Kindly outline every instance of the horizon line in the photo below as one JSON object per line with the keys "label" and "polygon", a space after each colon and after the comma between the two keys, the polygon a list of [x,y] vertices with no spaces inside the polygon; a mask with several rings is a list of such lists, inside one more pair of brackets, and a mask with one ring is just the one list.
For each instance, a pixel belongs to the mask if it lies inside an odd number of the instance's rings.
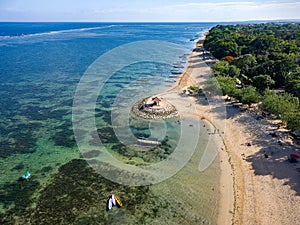
{"label": "horizon line", "polygon": [[226,23],[245,22],[268,22],[274,21],[272,22],[291,21],[296,21],[300,22],[300,18],[296,18],[292,19],[264,19],[244,20],[240,20],[220,21],[86,21],[82,20],[66,21],[24,21],[18,20],[4,21],[0,21],[0,23]]}

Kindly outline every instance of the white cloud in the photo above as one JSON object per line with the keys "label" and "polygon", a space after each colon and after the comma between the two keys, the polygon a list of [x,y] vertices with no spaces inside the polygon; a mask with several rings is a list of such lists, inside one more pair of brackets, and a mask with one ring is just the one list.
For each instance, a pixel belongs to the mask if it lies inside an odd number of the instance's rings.
{"label": "white cloud", "polygon": [[[151,7],[148,3],[148,7],[142,6],[142,2],[139,6],[132,4],[127,6],[115,4],[106,5],[99,3],[98,6],[75,7],[71,9],[65,8],[55,8],[55,10],[49,11],[46,9],[36,11],[28,8],[20,13],[26,18],[33,18],[30,20],[40,20],[47,17],[51,20],[72,21],[120,21],[126,22],[131,21],[183,21],[181,22],[190,21],[229,21],[248,20],[271,19],[299,19],[300,5],[300,1],[285,0],[279,1],[264,1],[252,0],[240,1],[230,0],[223,2],[212,2],[197,0],[191,0],[191,2],[183,4],[168,4],[157,6],[156,7],[154,1]],[[13,18],[18,17],[17,8],[0,8],[0,21],[4,18]]]}
{"label": "white cloud", "polygon": [[147,13],[151,13],[165,15],[165,17],[170,17],[174,14],[174,18],[185,18],[186,20],[197,21],[224,21],[235,20],[268,19],[275,19],[282,18],[280,19],[291,18],[299,18],[300,6],[300,2],[284,2],[266,1],[258,3],[253,1],[241,2],[237,2],[227,1],[229,2],[211,3],[208,2],[204,3],[191,3],[176,5],[171,5],[163,7],[149,9]]}

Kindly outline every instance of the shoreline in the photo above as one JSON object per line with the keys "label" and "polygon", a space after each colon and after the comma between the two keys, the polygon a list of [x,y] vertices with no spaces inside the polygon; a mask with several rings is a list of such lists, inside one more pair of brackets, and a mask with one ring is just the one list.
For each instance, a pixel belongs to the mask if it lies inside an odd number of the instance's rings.
{"label": "shoreline", "polygon": [[[211,65],[215,60],[204,50],[202,45],[205,35],[201,42],[197,42],[195,48],[190,55],[184,71],[177,79],[176,83],[167,91],[159,94],[176,107],[182,117],[205,121],[210,128],[218,131],[217,135],[209,135],[224,145],[218,149],[220,172],[219,203],[217,215],[217,224],[290,224],[294,221],[300,221],[300,214],[294,214],[290,212],[300,212],[300,165],[287,163],[287,156],[292,153],[300,152],[299,146],[288,137],[287,132],[278,130],[274,119],[255,120],[255,116],[259,111],[250,107],[239,109],[226,102],[223,96],[214,97],[208,96],[204,101],[204,97],[184,95],[183,90],[190,86],[198,86],[202,88],[206,80],[211,76]],[[192,102],[197,112],[194,112],[184,104],[188,98]],[[225,116],[219,111],[220,107],[225,109]],[[270,132],[277,132],[277,137],[270,136]],[[205,55],[205,59],[201,59],[201,51]]]}
{"label": "shoreline", "polygon": [[[182,95],[183,90],[190,86],[202,86],[211,74],[211,69],[209,64],[216,60],[212,58],[206,60],[200,59],[201,52],[196,50],[202,49],[202,44],[207,33],[208,32],[204,32],[204,38],[197,41],[193,50],[189,57],[185,68],[181,75],[177,79],[175,84],[169,89],[162,93],[157,94],[172,104],[180,113],[181,111],[180,117],[187,118],[196,119],[200,121],[204,121],[211,130],[217,129],[223,132],[226,130],[222,121],[215,121],[206,112],[211,110],[211,106],[210,104],[203,106],[198,101],[197,96]],[[210,135],[211,141],[220,143],[221,148],[218,148],[218,155],[220,170],[220,178],[219,196],[220,196],[217,213],[217,224],[233,224],[234,217],[236,217],[236,205],[237,205],[235,196],[236,192],[234,188],[234,174],[233,165],[230,160],[231,158],[224,139],[224,135],[219,134],[217,135]],[[196,111],[194,112],[185,106],[186,98],[188,98],[192,101]]]}
{"label": "shoreline", "polygon": [[[220,184],[219,191],[220,195],[218,211],[217,216],[217,224],[234,224],[234,219],[237,215],[236,209],[237,209],[236,195],[236,191],[234,187],[235,177],[234,170],[229,151],[224,138],[225,137],[220,134],[212,136],[213,138],[222,143],[222,147],[218,150],[220,171]],[[195,50],[201,48],[204,52],[203,45],[198,42],[196,44],[195,48],[191,54],[186,68],[176,82],[176,86],[183,88],[193,85],[198,86],[202,86],[209,77],[211,73],[211,68],[207,65],[212,63],[214,59],[205,60],[201,60],[201,63],[205,64],[206,68],[200,65],[197,71],[197,62],[189,61],[192,57],[200,59],[201,54],[197,54]],[[210,130],[219,130],[224,133],[226,129],[222,121],[216,121],[210,114],[212,108],[209,104],[205,106],[200,104],[197,101],[195,104],[197,109],[198,115],[195,115],[197,119],[204,121],[210,126]],[[204,33],[204,38],[200,40],[202,44],[207,33]],[[182,115],[185,116],[191,116],[189,115]],[[196,101],[198,100],[196,97]]]}
{"label": "shoreline", "polygon": [[[237,206],[236,197],[236,191],[234,187],[235,178],[234,177],[234,170],[230,155],[223,136],[219,134],[219,135],[213,137],[217,139],[217,141],[222,142],[223,147],[219,151],[218,149],[220,172],[220,184],[219,191],[220,195],[218,213],[217,224],[233,224],[234,217],[236,217],[236,209],[240,206]],[[195,49],[200,49],[204,51],[203,46],[203,42],[208,32],[204,32],[204,38],[199,40],[198,40],[192,53],[190,54],[186,68],[183,72],[178,78],[175,86],[168,91],[173,91],[178,87],[183,89],[189,86],[198,86],[202,86],[209,77],[211,72],[211,68],[207,65],[214,61],[214,59],[210,59],[207,61],[201,59],[201,63],[205,64],[207,66],[197,65],[199,66],[198,70],[196,65],[200,63],[197,60],[193,61],[192,58],[200,58],[202,54],[197,54]],[[211,110],[210,105],[204,106],[200,105],[197,101],[195,104],[198,115],[191,115],[188,113],[180,116],[187,117],[192,117],[204,121],[211,127],[210,130],[215,129],[226,131],[224,125],[222,127],[222,122],[218,124],[210,115],[208,115]],[[198,44],[200,40],[201,44]],[[208,114],[204,113],[208,111]],[[196,97],[190,96],[192,98]]]}
{"label": "shoreline", "polygon": [[[220,131],[218,136],[224,145],[218,153],[220,158],[220,194],[217,224],[290,224],[294,221],[300,221],[300,214],[294,215],[289,212],[300,212],[300,165],[287,163],[287,156],[292,153],[300,152],[299,146],[288,137],[285,130],[280,131],[276,129],[277,125],[274,119],[265,119],[258,121],[254,118],[259,109],[254,110],[250,108],[242,109],[235,108],[226,102],[224,97],[216,97],[208,98],[208,105],[199,103],[199,98],[194,97],[195,105],[198,111],[197,115],[193,115],[189,112],[184,112],[183,117],[191,117],[206,121],[215,129]],[[184,71],[177,80],[176,85],[170,91],[181,90],[191,85],[196,85],[202,87],[205,82],[209,77],[211,72],[210,65],[214,60],[210,57],[204,60],[200,58],[199,52],[205,52],[202,45],[197,43],[195,49],[190,55],[187,65]],[[220,106],[225,108],[226,114],[222,119],[222,114],[217,110]],[[270,136],[270,131],[278,133],[276,138]]]}

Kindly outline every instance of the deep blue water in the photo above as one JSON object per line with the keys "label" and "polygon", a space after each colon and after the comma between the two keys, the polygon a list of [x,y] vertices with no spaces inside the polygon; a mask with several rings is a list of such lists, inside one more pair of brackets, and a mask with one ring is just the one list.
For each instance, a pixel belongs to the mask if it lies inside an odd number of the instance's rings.
{"label": "deep blue water", "polygon": [[0,23],[0,39],[1,81],[5,81],[8,79],[17,79],[16,81],[25,77],[37,77],[42,78],[45,76],[49,78],[49,74],[61,73],[73,75],[76,74],[80,76],[93,61],[102,54],[118,46],[135,41],[150,40],[158,40],[167,41],[193,48],[193,43],[189,41],[192,37],[214,25],[212,24],[144,24],[140,23],[134,24],[108,24],[86,23]]}
{"label": "deep blue water", "polygon": [[[72,110],[73,98],[78,82],[90,65],[100,56],[116,48],[133,42],[150,40],[165,41],[176,44],[190,50],[194,47],[195,42],[190,40],[202,38],[202,32],[207,30],[216,24],[210,23],[0,23],[0,169],[0,219],[3,211],[6,219],[8,214],[17,215],[33,203],[29,201],[39,190],[48,183],[52,175],[57,173],[58,168],[71,160],[80,156],[73,136],[72,123]],[[115,73],[105,85],[97,102],[96,121],[99,131],[109,146],[119,154],[122,146],[116,143],[110,129],[110,111],[114,98],[122,88],[132,85],[132,80],[136,81],[132,87],[136,91],[155,86],[155,91],[164,90],[169,84],[168,76],[173,68],[172,64],[168,65],[164,64],[147,62],[140,62],[128,66]],[[34,174],[31,193],[26,192],[23,207],[14,207],[18,202],[14,191],[19,190],[15,180],[27,170]],[[136,135],[148,135],[147,124],[136,123],[132,130],[136,130]],[[185,64],[186,56],[177,55],[174,64]],[[176,123],[170,122],[170,136],[176,132]]]}
{"label": "deep blue water", "polygon": [[92,23],[62,23],[64,22],[56,23],[46,23],[48,22],[42,23],[21,23],[14,22],[12,23],[2,23],[0,24],[1,30],[0,36],[9,37],[27,35],[47,33],[54,32],[52,33],[59,32],[68,32],[71,30],[75,30],[77,29],[82,30],[95,29],[100,28],[107,26],[106,24]]}

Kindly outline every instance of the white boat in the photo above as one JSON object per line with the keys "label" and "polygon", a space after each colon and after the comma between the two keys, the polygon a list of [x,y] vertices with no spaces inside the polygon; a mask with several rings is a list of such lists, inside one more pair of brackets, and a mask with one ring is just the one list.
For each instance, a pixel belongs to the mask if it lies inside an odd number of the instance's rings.
{"label": "white boat", "polygon": [[137,141],[139,144],[144,145],[157,145],[161,144],[159,140],[158,142],[158,139],[152,138],[147,139],[145,138],[138,138]]}

